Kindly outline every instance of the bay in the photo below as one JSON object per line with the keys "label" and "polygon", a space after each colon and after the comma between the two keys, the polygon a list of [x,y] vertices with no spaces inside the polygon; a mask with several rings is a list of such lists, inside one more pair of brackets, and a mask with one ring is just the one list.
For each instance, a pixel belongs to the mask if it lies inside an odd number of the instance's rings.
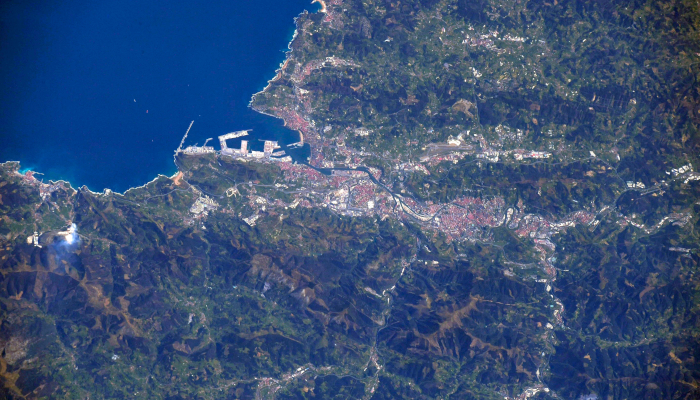
{"label": "bay", "polygon": [[3,2],[0,6],[0,46],[3,56],[0,60],[0,161],[19,160],[23,167],[41,172],[44,180],[66,179],[75,187],[85,185],[95,192],[108,188],[121,192],[131,187],[144,184],[160,174],[170,175],[176,171],[172,156],[191,121],[195,121],[186,144],[203,144],[205,140],[234,130],[253,129],[251,139],[277,139],[287,143],[295,141],[296,133],[284,128],[280,120],[257,113],[248,107],[251,96],[265,87],[285,57],[285,52],[294,32],[294,17],[304,11],[315,12],[319,8],[308,0],[236,1],[146,1],[96,2],[75,0],[59,2],[26,0]]}

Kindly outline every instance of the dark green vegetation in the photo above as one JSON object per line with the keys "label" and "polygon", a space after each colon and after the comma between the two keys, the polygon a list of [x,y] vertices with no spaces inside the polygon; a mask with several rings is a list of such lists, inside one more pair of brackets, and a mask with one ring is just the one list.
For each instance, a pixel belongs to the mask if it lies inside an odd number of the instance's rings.
{"label": "dark green vegetation", "polygon": [[[568,232],[560,241],[561,247],[579,249],[559,263],[562,269],[555,292],[563,302],[566,310],[564,319],[569,329],[557,332],[556,352],[550,361],[551,374],[550,387],[564,396],[573,397],[586,390],[596,393],[602,398],[691,398],[697,396],[699,343],[698,338],[698,256],[668,250],[680,244],[697,248],[698,235],[688,237],[674,227],[669,227],[649,236],[636,238],[631,227],[623,229],[604,222],[594,233],[579,230]],[[700,226],[695,219],[694,232]]]}
{"label": "dark green vegetation", "polygon": [[[530,148],[552,152],[564,159],[588,157],[591,149],[616,168],[624,180],[659,181],[667,171],[700,155],[700,84],[700,19],[696,1],[627,1],[623,2],[545,1],[419,1],[354,0],[329,6],[330,24],[319,14],[303,15],[297,22],[300,32],[293,44],[288,66],[266,92],[255,97],[253,106],[289,119],[278,110],[299,105],[298,114],[314,122],[321,137],[333,139],[347,135],[346,145],[392,159],[418,159],[421,147],[467,131],[483,135],[492,149]],[[348,61],[350,65],[320,68],[307,73],[308,67],[329,56]],[[361,127],[373,131],[368,136],[356,136],[351,128]],[[318,149],[333,157],[332,149]],[[367,162],[382,164],[380,160],[369,158]]]}
{"label": "dark green vegetation", "polygon": [[[4,240],[2,287],[5,353],[3,379],[5,395],[15,397],[19,393],[79,399],[87,393],[108,398],[130,397],[135,393],[151,399],[175,394],[187,398],[251,397],[259,387],[254,378],[280,378],[302,366],[311,365],[326,377],[308,385],[321,399],[325,390],[354,398],[374,381],[377,370],[369,360],[377,352],[394,355],[380,360],[384,378],[418,385],[415,389],[431,397],[459,384],[454,375],[457,361],[474,376],[469,380],[515,385],[525,383],[541,362],[537,354],[544,343],[529,339],[547,318],[542,289],[504,276],[488,259],[494,250],[474,247],[468,261],[453,262],[449,254],[436,257],[419,250],[427,265],[414,261],[419,244],[412,229],[391,221],[339,218],[321,210],[301,209],[285,214],[284,221],[271,217],[253,228],[223,213],[211,214],[205,230],[175,222],[181,216],[182,202],[194,200],[191,194],[164,177],[144,188],[119,195],[98,196],[84,190],[57,194],[54,201],[70,203],[82,239],[80,245],[63,251],[54,232],[41,235],[42,249],[25,243],[24,238],[34,231],[61,228],[42,223],[52,211],[36,207],[42,203],[31,187],[20,185],[13,164],[3,168],[3,204],[13,207],[8,216],[26,215],[26,221],[3,232]],[[238,163],[219,168],[220,179],[208,180],[210,189],[239,177],[257,177],[264,172]],[[412,265],[393,296],[378,295],[397,282],[403,266]],[[206,170],[210,160],[189,158],[182,163]],[[505,355],[519,372],[495,367]],[[482,361],[494,366],[484,378],[478,374]],[[441,362],[425,361],[434,357],[445,359]],[[217,176],[211,169],[204,176]],[[410,359],[402,357],[409,348]]]}
{"label": "dark green vegetation", "polygon": [[[92,398],[253,398],[255,394],[291,398],[434,398],[452,394],[453,398],[498,398],[498,394],[518,393],[535,382],[538,368],[551,389],[566,395],[597,393],[630,398],[644,393],[654,398],[683,397],[697,380],[697,253],[669,253],[668,246],[693,246],[697,241],[696,216],[683,228],[670,226],[654,235],[641,237],[611,220],[594,229],[574,228],[558,240],[566,255],[557,265],[564,270],[554,291],[565,302],[564,329],[546,330],[554,303],[541,284],[522,277],[539,272],[523,267],[521,276],[509,276],[509,256],[520,243],[505,230],[495,235],[496,245],[443,244],[410,226],[388,220],[336,217],[324,210],[300,208],[264,218],[253,228],[225,212],[212,211],[202,230],[201,223],[185,224],[182,218],[194,198],[188,186],[163,178],[125,195],[96,195],[84,190],[55,191],[50,202],[67,205],[81,235],[80,245],[62,250],[55,232],[66,224],[53,224],[48,201],[42,202],[33,187],[21,184],[15,165],[5,164],[2,173],[3,220],[2,243],[2,375],[5,397],[81,398],[89,393]],[[264,185],[272,166],[218,162],[211,158],[188,157],[179,163],[193,172],[192,179],[215,193],[234,182],[255,179]],[[37,228],[43,248],[27,244],[25,238]],[[310,369],[299,377],[288,379],[299,367]],[[395,291],[382,296],[395,283]]]}
{"label": "dark green vegetation", "polygon": [[[700,35],[698,2],[466,1],[328,1],[329,14],[304,14],[297,21],[299,32],[285,71],[253,103],[258,110],[314,121],[305,135],[327,159],[346,162],[332,141],[342,141],[351,149],[365,148],[364,164],[381,168],[386,186],[420,202],[446,203],[466,195],[483,199],[500,198],[519,215],[527,213],[551,224],[576,221],[555,233],[526,227],[532,220],[485,229],[483,242],[455,242],[408,219],[339,216],[320,206],[290,206],[293,191],[308,191],[302,178],[289,183],[275,164],[244,163],[213,155],[178,157],[181,178],[162,178],[122,195],[44,185],[16,173],[17,164],[3,164],[0,173],[0,398],[301,399],[499,399],[516,397],[582,399],[691,399],[700,397],[700,182],[670,171],[688,164],[700,168]],[[426,146],[462,133],[473,151],[454,161],[425,163],[430,175],[395,169],[400,162],[418,161]],[[477,158],[479,151],[537,150],[552,153],[547,159]],[[59,233],[75,222],[82,240],[70,246]],[[218,203],[205,213],[191,211],[203,193]],[[594,217],[590,224],[576,220],[578,212]],[[26,241],[36,230],[41,248]],[[253,225],[242,219],[259,214]],[[337,57],[323,67],[317,61]]]}

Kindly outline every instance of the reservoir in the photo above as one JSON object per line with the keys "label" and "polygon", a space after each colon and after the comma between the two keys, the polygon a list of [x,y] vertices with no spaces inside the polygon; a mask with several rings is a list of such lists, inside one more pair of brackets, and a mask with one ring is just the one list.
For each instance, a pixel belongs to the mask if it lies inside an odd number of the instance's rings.
{"label": "reservoir", "polygon": [[315,13],[320,7],[309,0],[234,1],[164,0],[149,1],[94,2],[73,0],[60,2],[30,0],[3,2],[0,6],[0,122],[0,161],[20,161],[23,168],[43,173],[39,179],[65,179],[75,187],[85,185],[95,192],[108,188],[121,192],[131,187],[141,185],[161,174],[169,175],[175,172],[173,154],[191,121],[195,120],[185,145],[203,144],[206,139],[237,130],[252,129],[250,140],[275,139],[285,143],[296,142],[298,135],[282,126],[281,120],[259,114],[247,107],[251,96],[265,87],[285,57],[285,52],[294,32],[294,18],[305,10]]}

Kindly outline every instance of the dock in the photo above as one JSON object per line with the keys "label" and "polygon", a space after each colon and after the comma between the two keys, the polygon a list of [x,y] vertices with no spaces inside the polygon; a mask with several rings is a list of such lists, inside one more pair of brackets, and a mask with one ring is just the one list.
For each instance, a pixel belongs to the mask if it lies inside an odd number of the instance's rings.
{"label": "dock", "polygon": [[220,142],[221,150],[224,150],[228,148],[227,143],[226,145],[226,140],[233,139],[241,137],[246,136],[248,135],[250,130],[242,130],[240,131],[232,132],[224,135],[218,136],[219,142]]}

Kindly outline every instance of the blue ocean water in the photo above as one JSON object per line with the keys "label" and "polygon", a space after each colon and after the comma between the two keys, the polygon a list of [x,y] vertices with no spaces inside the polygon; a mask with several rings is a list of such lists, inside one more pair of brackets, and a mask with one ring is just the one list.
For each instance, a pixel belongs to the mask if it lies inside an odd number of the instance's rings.
{"label": "blue ocean water", "polygon": [[248,108],[251,95],[263,88],[281,62],[294,31],[293,19],[305,9],[313,13],[319,9],[308,0],[228,1],[173,0],[102,2],[82,0],[19,0],[0,2],[0,161],[17,160],[23,167],[44,173],[42,179],[66,179],[75,187],[85,185],[95,192],[107,188],[119,191],[148,182],[158,174],[174,174],[173,154],[191,121],[195,121],[186,144],[195,144],[234,130],[253,129],[254,138],[275,138],[293,142],[294,133],[282,127],[282,121],[259,114]]}

